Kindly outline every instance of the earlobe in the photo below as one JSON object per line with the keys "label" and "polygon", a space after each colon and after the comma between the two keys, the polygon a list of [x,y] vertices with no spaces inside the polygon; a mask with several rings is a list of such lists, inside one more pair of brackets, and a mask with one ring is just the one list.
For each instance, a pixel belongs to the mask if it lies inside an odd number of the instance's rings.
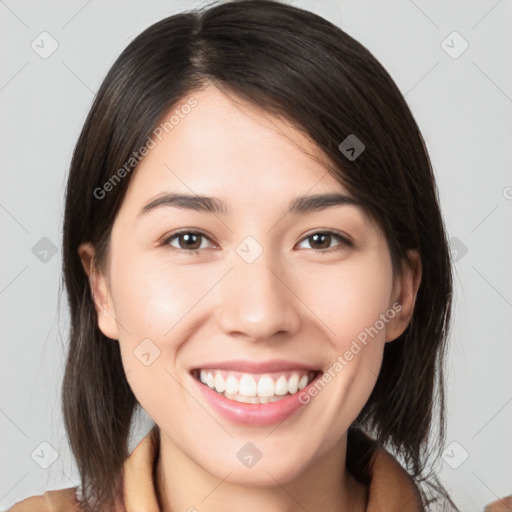
{"label": "earlobe", "polygon": [[394,290],[394,294],[391,304],[397,303],[401,306],[400,310],[388,324],[386,331],[386,342],[392,341],[399,337],[405,330],[411,321],[413,314],[418,290],[421,282],[422,272],[421,259],[417,250],[411,250],[407,252],[408,260],[402,274],[396,278]]}
{"label": "earlobe", "polygon": [[118,339],[118,329],[111,297],[105,274],[98,270],[95,260],[95,251],[93,246],[88,241],[80,245],[78,251],[84,270],[88,277],[92,297],[98,320],[98,326],[104,335],[114,340]]}

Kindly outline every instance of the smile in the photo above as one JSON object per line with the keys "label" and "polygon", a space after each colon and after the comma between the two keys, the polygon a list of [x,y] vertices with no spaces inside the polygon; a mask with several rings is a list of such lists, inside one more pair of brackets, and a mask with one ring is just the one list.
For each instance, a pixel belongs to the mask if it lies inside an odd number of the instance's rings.
{"label": "smile", "polygon": [[282,400],[296,394],[310,384],[320,372],[313,370],[294,370],[260,374],[248,373],[219,369],[196,369],[191,372],[194,378],[217,393],[229,400],[250,404],[266,404]]}
{"label": "smile", "polygon": [[317,367],[302,363],[284,360],[258,361],[244,359],[203,363],[189,370],[190,378],[204,400],[204,406],[231,423],[251,427],[260,427],[280,423],[292,416],[297,419],[305,404],[299,399],[300,393],[307,393],[324,372]]}

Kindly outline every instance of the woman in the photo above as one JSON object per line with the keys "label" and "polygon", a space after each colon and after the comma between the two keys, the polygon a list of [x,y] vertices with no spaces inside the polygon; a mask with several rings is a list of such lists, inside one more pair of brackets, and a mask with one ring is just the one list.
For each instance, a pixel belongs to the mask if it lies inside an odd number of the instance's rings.
{"label": "woman", "polygon": [[[348,510],[352,511],[458,509],[434,475],[425,473],[430,455],[444,446],[444,390],[443,363],[450,318],[452,291],[451,262],[432,169],[421,134],[406,103],[390,76],[364,47],[331,23],[307,11],[269,0],[242,0],[168,17],[144,31],[122,53],[103,82],[75,148],[67,188],[63,243],[63,268],[71,315],[70,345],[63,385],[63,412],[70,443],[81,477],[81,486],[28,498],[10,510],[129,510]],[[132,419],[140,406],[154,421],[154,426],[130,455],[127,447]],[[429,439],[437,406],[439,437]]]}

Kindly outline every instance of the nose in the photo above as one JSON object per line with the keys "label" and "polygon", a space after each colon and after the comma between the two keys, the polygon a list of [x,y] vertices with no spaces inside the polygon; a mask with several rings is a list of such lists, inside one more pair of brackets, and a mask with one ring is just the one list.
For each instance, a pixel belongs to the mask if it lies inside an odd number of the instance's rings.
{"label": "nose", "polygon": [[285,336],[294,334],[300,329],[301,319],[300,310],[301,302],[293,288],[293,284],[288,277],[292,274],[278,266],[263,253],[257,260],[251,263],[247,263],[241,259],[234,261],[234,268],[230,271],[221,284],[220,297],[221,304],[219,316],[220,328],[227,335],[242,337],[255,341],[269,340],[278,335]]}

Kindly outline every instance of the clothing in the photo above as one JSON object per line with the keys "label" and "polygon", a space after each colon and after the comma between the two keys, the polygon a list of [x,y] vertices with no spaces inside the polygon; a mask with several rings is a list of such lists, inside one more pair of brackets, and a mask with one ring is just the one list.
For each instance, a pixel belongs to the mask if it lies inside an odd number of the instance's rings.
{"label": "clothing", "polygon": [[[368,501],[366,512],[417,512],[422,510],[419,494],[415,485],[409,475],[392,455],[383,448],[378,448],[370,461],[372,477],[369,486]],[[155,491],[154,470],[157,448],[154,428],[141,440],[134,450],[126,460],[123,467],[126,510],[130,512],[157,512],[159,508]],[[43,495],[29,497],[11,507],[7,512],[80,512],[75,492],[77,488],[73,487],[54,491],[46,491]]]}

